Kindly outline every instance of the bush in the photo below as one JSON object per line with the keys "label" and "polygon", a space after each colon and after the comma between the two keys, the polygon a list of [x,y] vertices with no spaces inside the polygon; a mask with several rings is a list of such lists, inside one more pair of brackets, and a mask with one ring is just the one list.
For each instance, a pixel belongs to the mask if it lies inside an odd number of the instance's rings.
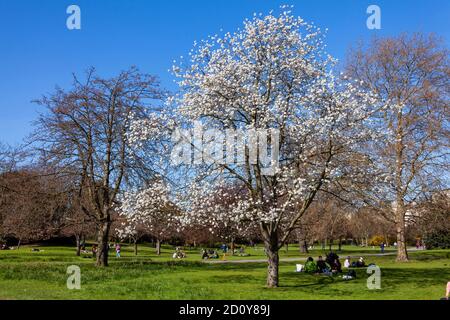
{"label": "bush", "polygon": [[386,242],[384,237],[382,236],[377,235],[377,236],[372,237],[369,242],[369,245],[372,246],[380,246],[381,244]]}
{"label": "bush", "polygon": [[450,247],[450,234],[449,230],[439,230],[441,231],[436,231],[432,233],[428,234],[424,237],[424,242],[426,246],[427,249],[449,249]]}

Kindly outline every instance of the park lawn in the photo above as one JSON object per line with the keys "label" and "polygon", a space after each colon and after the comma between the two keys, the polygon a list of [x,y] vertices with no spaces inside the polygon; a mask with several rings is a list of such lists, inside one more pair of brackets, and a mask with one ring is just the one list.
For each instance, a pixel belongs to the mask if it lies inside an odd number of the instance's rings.
{"label": "park lawn", "polygon": [[[450,280],[450,250],[411,252],[412,261],[407,263],[394,263],[395,256],[373,257],[368,255],[365,261],[375,263],[381,267],[381,290],[367,290],[365,269],[357,269],[357,280],[345,281],[338,277],[329,277],[294,273],[296,262],[282,262],[280,266],[280,287],[275,289],[265,289],[266,266],[264,263],[210,264],[200,262],[198,250],[187,251],[188,259],[181,261],[173,261],[170,257],[173,247],[164,247],[161,257],[154,256],[154,250],[146,246],[140,246],[139,255],[135,258],[131,247],[123,246],[123,256],[119,260],[112,256],[110,267],[102,269],[94,267],[92,258],[75,257],[73,248],[65,247],[40,247],[41,252],[31,252],[30,247],[23,247],[19,250],[0,251],[0,299],[268,299],[427,299],[436,300],[444,296],[446,283]],[[67,267],[74,264],[81,267],[81,290],[70,290],[66,289]],[[361,255],[379,252],[370,248],[345,247],[341,255]],[[244,259],[264,259],[263,249],[246,249],[252,255]],[[297,248],[292,248],[287,253],[282,250],[279,254],[283,257],[301,257]],[[309,254],[315,257],[322,252],[316,250]],[[242,257],[227,257],[227,259],[239,259]]]}

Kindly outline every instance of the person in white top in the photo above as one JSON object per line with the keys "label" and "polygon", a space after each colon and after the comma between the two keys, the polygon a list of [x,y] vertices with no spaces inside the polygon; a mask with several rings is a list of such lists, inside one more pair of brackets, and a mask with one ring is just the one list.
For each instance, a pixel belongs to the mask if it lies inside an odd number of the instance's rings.
{"label": "person in white top", "polygon": [[351,266],[350,257],[349,255],[345,260],[344,262],[344,266],[345,268],[349,268]]}

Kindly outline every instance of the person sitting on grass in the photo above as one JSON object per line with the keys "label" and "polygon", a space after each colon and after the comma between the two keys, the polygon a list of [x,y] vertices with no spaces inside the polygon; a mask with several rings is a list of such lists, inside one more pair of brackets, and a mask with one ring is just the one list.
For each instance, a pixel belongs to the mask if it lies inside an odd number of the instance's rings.
{"label": "person sitting on grass", "polygon": [[349,255],[344,262],[344,266],[345,268],[349,268],[351,265],[351,260],[349,259],[351,259]]}
{"label": "person sitting on grass", "polygon": [[334,262],[336,258],[338,258],[337,254],[333,252],[329,252],[326,257],[326,261],[331,268],[333,268]]}
{"label": "person sitting on grass", "polygon": [[356,267],[361,268],[366,266],[364,265],[366,265],[363,257],[360,257],[357,263],[356,262]]}
{"label": "person sitting on grass", "polygon": [[202,260],[206,260],[209,259],[209,256],[206,250],[204,248],[202,251]]}
{"label": "person sitting on grass", "polygon": [[91,251],[92,253],[93,258],[96,258],[97,249],[97,245],[94,244],[92,247]]}
{"label": "person sitting on grass", "polygon": [[181,259],[186,258],[186,254],[178,247],[176,247],[176,251],[173,255],[173,258],[176,259]]}
{"label": "person sitting on grass", "polygon": [[330,252],[327,256],[326,261],[330,266],[333,273],[341,273],[342,271],[341,264],[339,260],[339,256],[335,253],[334,252]]}
{"label": "person sitting on grass", "polygon": [[317,266],[312,257],[309,257],[306,262],[305,265],[305,272],[308,273],[316,273],[317,271]]}
{"label": "person sitting on grass", "polygon": [[327,273],[330,269],[326,262],[323,260],[322,256],[320,256],[318,257],[317,266],[317,272],[320,273]]}
{"label": "person sitting on grass", "polygon": [[342,268],[341,264],[339,260],[339,258],[336,258],[334,262],[334,269],[333,267],[332,272],[337,273],[342,273]]}

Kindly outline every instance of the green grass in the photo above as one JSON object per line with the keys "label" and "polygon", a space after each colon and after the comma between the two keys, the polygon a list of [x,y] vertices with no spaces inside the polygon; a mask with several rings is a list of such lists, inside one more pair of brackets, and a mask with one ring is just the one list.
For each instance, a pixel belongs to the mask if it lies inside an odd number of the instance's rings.
{"label": "green grass", "polygon": [[[382,271],[381,290],[368,290],[366,285],[367,275],[364,269],[357,269],[357,280],[345,281],[338,277],[329,277],[294,273],[296,262],[283,262],[280,266],[280,287],[275,289],[265,289],[266,264],[262,263],[218,264],[207,264],[200,261],[199,249],[187,251],[188,257],[182,261],[172,261],[173,248],[168,246],[163,248],[163,254],[158,257],[154,254],[154,249],[141,245],[139,255],[134,257],[131,247],[123,246],[122,258],[111,257],[110,268],[99,269],[94,266],[92,258],[75,257],[73,248],[65,247],[40,247],[41,252],[32,252],[30,247],[23,247],[19,250],[0,251],[0,299],[430,299],[435,300],[444,296],[446,283],[450,280],[450,251],[441,250],[411,253],[412,260],[407,263],[395,263],[395,256],[373,257],[367,256],[365,261],[375,263],[380,266]],[[67,276],[66,271],[69,265],[78,265],[81,269],[82,285],[81,290],[67,290],[66,285]],[[350,247],[344,247],[340,256],[351,255],[364,255],[378,253],[379,249]],[[227,260],[248,259],[264,259],[264,252],[260,248],[245,250],[250,253],[251,257],[227,257]],[[287,253],[284,249],[280,253],[282,258],[305,257],[299,253],[297,247],[292,246]],[[323,252],[315,250],[308,255],[316,256]]]}

